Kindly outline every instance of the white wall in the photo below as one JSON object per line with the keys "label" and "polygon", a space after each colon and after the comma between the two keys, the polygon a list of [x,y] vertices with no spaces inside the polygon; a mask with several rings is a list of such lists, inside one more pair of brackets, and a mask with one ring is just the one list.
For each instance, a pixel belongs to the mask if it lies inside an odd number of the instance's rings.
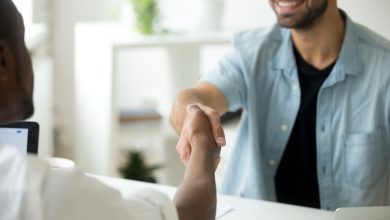
{"label": "white wall", "polygon": [[360,23],[368,27],[372,30],[380,34],[390,40],[390,30],[389,26],[390,16],[389,10],[390,10],[390,0],[369,0],[371,1],[363,0],[339,0],[339,7],[345,10],[348,15],[356,22]]}
{"label": "white wall", "polygon": [[43,158],[53,156],[54,145],[53,106],[53,68],[52,61],[50,57],[47,52],[46,45],[41,44],[39,47],[32,50],[30,48],[30,54],[31,52],[34,71],[34,98],[35,111],[33,116],[29,120],[38,122],[40,126],[39,139],[39,143],[38,155]]}
{"label": "white wall", "polygon": [[263,26],[268,26],[274,24],[276,20],[274,13],[269,5],[268,0],[225,0],[225,11],[224,15],[223,26],[228,29],[238,30],[256,27]]}
{"label": "white wall", "polygon": [[[119,0],[52,0],[52,18],[51,22],[53,41],[52,43],[55,69],[55,110],[57,133],[57,153],[63,153],[67,156],[72,157],[72,155],[66,155],[73,146],[74,142],[74,137],[73,133],[74,129],[74,63],[74,25],[79,21],[110,20],[113,16],[114,7]],[[95,52],[99,52],[98,46]]]}

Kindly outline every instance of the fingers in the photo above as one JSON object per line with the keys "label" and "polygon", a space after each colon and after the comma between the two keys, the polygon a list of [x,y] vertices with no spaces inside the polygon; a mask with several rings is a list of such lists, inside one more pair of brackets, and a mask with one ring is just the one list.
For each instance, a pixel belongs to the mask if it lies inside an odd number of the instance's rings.
{"label": "fingers", "polygon": [[[183,125],[179,140],[176,146],[176,149],[180,156],[181,161],[186,165],[188,164],[191,154],[193,150],[192,147],[199,146],[194,143],[198,143],[198,138],[204,135],[208,136],[208,140],[215,142],[219,149],[215,149],[218,153],[215,157],[215,169],[218,165],[220,160],[219,151],[220,153],[220,147],[226,144],[224,132],[220,121],[220,117],[218,112],[209,107],[196,103],[198,104],[192,104],[187,106],[187,115]],[[213,154],[213,150],[210,150],[209,155]],[[205,148],[201,148],[201,150],[208,150]],[[195,146],[192,146],[193,143]]]}
{"label": "fingers", "polygon": [[224,131],[222,125],[220,121],[220,115],[218,112],[211,108],[207,106],[205,106],[201,104],[197,104],[202,111],[206,114],[210,123],[214,139],[218,146],[221,147],[226,145],[226,141]]}
{"label": "fingers", "polygon": [[183,164],[187,166],[190,157],[191,151],[191,147],[188,141],[187,134],[186,136],[185,132],[181,132],[183,133],[181,134],[178,142],[176,146],[176,151],[179,153],[181,161],[183,162]]}

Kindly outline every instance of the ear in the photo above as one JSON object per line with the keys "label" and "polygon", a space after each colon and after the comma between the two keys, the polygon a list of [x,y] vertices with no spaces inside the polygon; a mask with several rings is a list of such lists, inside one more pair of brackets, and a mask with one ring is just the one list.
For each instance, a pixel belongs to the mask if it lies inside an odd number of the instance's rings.
{"label": "ear", "polygon": [[0,39],[0,81],[6,81],[11,75],[15,74],[15,58],[9,45],[6,41]]}

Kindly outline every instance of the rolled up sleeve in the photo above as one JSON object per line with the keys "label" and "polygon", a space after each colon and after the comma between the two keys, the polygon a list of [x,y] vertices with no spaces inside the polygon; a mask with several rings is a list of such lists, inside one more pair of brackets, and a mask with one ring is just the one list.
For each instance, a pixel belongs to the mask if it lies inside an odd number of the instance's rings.
{"label": "rolled up sleeve", "polygon": [[207,73],[201,78],[201,81],[207,82],[212,84],[221,90],[228,102],[228,107],[229,111],[234,111],[244,106],[246,97],[246,88],[245,79],[243,73],[243,66],[238,52],[232,49],[221,59],[217,67],[214,71]]}

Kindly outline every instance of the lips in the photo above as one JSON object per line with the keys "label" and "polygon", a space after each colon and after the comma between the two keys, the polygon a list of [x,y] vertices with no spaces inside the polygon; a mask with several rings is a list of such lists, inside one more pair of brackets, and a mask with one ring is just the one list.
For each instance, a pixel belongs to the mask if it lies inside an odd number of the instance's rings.
{"label": "lips", "polygon": [[276,1],[276,4],[280,7],[293,7],[303,2],[304,1]]}
{"label": "lips", "polygon": [[276,9],[279,14],[289,14],[295,12],[302,4],[303,6],[304,0],[294,0],[296,1],[281,0],[277,1],[275,0],[273,1]]}

